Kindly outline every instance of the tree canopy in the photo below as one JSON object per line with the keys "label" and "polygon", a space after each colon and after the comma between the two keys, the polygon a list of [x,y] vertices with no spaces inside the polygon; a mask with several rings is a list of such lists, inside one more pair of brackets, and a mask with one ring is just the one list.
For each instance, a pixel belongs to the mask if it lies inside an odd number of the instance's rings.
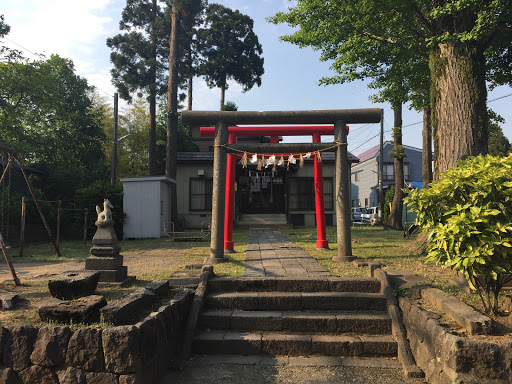
{"label": "tree canopy", "polygon": [[[426,94],[432,106],[436,162],[436,175],[455,164],[458,158],[487,151],[486,78],[495,85],[509,83],[512,79],[510,46],[512,41],[512,9],[510,0],[485,1],[481,0],[442,0],[433,3],[423,0],[336,0],[321,4],[316,0],[300,0],[286,13],[279,13],[268,20],[275,23],[286,23],[299,29],[281,39],[303,47],[310,46],[322,52],[322,60],[333,61],[332,69],[336,72],[335,76],[321,81],[325,84],[337,83],[364,77],[373,77],[375,86],[389,90],[388,84],[397,84],[394,79],[402,77],[402,84],[407,92],[407,98],[418,105],[425,104]],[[392,95],[404,96],[391,88]],[[431,82],[429,93],[426,80],[430,78]],[[455,84],[452,79],[460,79]]]}
{"label": "tree canopy", "polygon": [[257,36],[253,30],[253,20],[248,16],[241,13],[237,10],[234,11],[219,4],[212,3],[207,7],[204,26],[198,30],[198,40],[200,44],[200,51],[203,57],[200,67],[200,74],[204,76],[207,84],[210,88],[217,87],[221,88],[221,108],[224,103],[225,91],[228,87],[228,80],[232,79],[241,85],[244,92],[252,89],[255,85],[260,86],[264,70],[263,65],[262,48]]}

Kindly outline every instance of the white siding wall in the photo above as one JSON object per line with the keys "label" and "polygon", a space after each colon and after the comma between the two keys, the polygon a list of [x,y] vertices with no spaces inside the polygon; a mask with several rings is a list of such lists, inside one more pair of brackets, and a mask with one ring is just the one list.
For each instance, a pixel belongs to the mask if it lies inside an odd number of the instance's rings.
{"label": "white siding wall", "polygon": [[[353,166],[351,170],[351,199],[360,201],[360,206],[365,207],[365,199],[368,198],[369,202],[368,206],[373,206],[377,205],[377,195],[375,187],[378,187],[377,161],[372,159],[363,163]],[[356,174],[358,174],[359,180],[356,181]]]}
{"label": "white siding wall", "polygon": [[123,183],[123,208],[126,215],[123,227],[124,238],[158,238],[162,236],[164,227],[164,222],[170,220],[170,180],[162,177],[150,177],[146,178],[126,178],[121,180]]}

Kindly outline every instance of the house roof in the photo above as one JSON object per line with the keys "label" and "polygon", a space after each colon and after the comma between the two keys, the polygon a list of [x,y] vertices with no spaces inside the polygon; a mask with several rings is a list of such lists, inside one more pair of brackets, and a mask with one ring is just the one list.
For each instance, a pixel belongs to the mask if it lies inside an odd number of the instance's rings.
{"label": "house roof", "polygon": [[[358,156],[360,163],[376,157],[379,152],[380,148],[380,144],[379,144],[365,151],[358,155]],[[415,151],[422,152],[422,149],[410,146],[404,145],[403,146],[404,148]],[[385,141],[383,144],[384,147],[387,144],[394,144],[390,141]]]}

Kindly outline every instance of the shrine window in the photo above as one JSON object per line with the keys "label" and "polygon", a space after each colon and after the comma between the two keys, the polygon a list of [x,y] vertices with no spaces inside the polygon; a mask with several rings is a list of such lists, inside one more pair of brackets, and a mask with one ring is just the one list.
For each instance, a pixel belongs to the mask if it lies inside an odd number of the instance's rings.
{"label": "shrine window", "polygon": [[213,180],[212,178],[190,178],[190,190],[189,211],[212,211],[212,202]]}
{"label": "shrine window", "polygon": [[[314,178],[288,178],[289,188],[289,211],[311,211],[315,210],[315,199]],[[325,211],[331,211],[334,209],[333,188],[333,178],[324,178],[323,182],[324,186],[324,207]]]}

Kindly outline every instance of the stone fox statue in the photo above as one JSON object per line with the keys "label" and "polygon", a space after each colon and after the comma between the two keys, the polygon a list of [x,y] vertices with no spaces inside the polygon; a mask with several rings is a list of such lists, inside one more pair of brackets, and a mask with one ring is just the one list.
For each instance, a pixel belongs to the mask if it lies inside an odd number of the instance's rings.
{"label": "stone fox statue", "polygon": [[112,220],[112,215],[111,208],[113,208],[112,204],[110,203],[108,199],[104,199],[103,207],[103,211],[101,211],[100,207],[96,205],[96,211],[98,215],[97,221],[105,221]]}

